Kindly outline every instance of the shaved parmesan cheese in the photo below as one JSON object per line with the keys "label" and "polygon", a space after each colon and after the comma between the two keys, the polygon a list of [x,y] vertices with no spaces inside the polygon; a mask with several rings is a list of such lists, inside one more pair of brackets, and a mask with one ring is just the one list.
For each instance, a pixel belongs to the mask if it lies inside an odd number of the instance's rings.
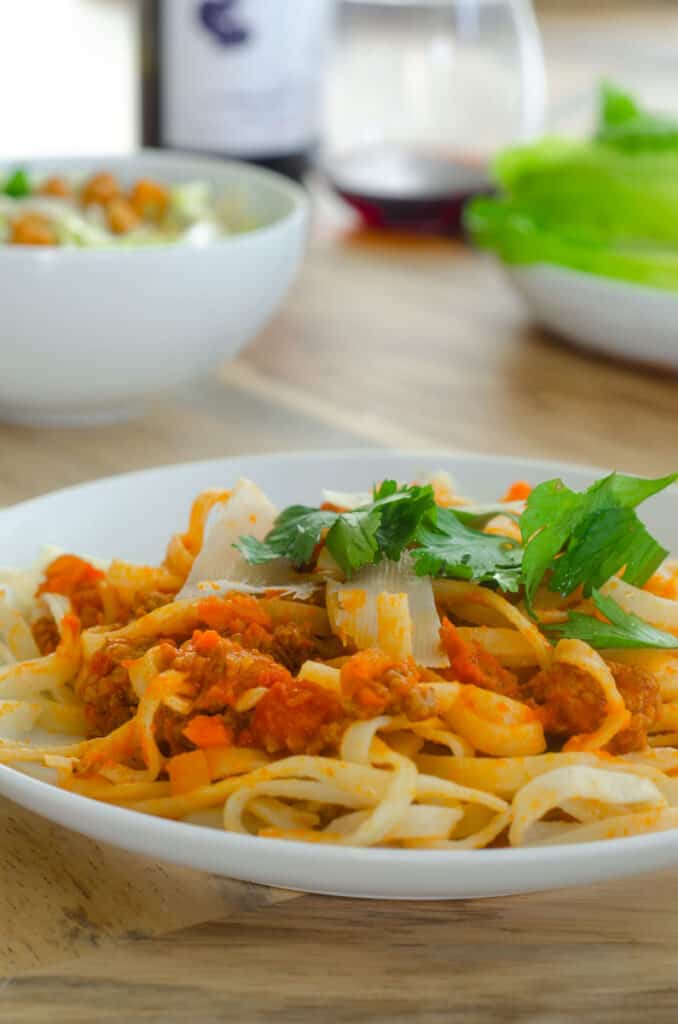
{"label": "shaved parmesan cheese", "polygon": [[8,646],[0,640],[0,667],[16,663],[17,659]]}
{"label": "shaved parmesan cheese", "polygon": [[448,472],[443,470],[439,470],[425,476],[421,481],[421,485],[430,485],[433,487],[436,503],[443,506],[447,507],[461,504],[465,504],[465,499],[458,494],[456,483]]}
{"label": "shaved parmesan cheese", "polygon": [[40,704],[16,700],[0,700],[0,740],[14,740],[22,737],[33,728],[41,713],[41,708]]}
{"label": "shaved parmesan cheese", "polygon": [[362,569],[350,582],[340,583],[330,580],[327,585],[327,609],[333,631],[345,642],[352,642],[360,649],[378,647],[395,657],[404,657],[403,652],[411,653],[417,663],[431,668],[447,666],[449,662],[442,648],[439,635],[440,620],[436,609],[430,577],[418,577],[413,570],[411,557],[405,552],[399,562],[387,561]]}
{"label": "shaved parmesan cheese", "polygon": [[241,479],[236,485],[229,500],[215,506],[209,518],[204,545],[196,558],[186,583],[176,599],[191,598],[237,592],[251,594],[262,594],[272,590],[301,599],[307,598],[324,583],[324,579],[314,579],[294,572],[288,560],[282,558],[260,565],[250,565],[234,545],[240,537],[248,534],[262,541],[272,528],[278,511],[261,490],[249,480]]}
{"label": "shaved parmesan cheese", "polygon": [[[266,586],[268,581],[282,565],[283,561],[251,567],[234,545],[241,536],[249,535],[262,540],[272,528],[278,511],[258,486],[244,478],[239,480],[227,502],[217,504],[210,514],[203,546],[194,562],[184,588],[177,597],[182,598],[189,595],[190,588],[201,582],[226,580],[255,586]],[[284,563],[288,579],[290,574],[289,564]]]}
{"label": "shaved parmesan cheese", "polygon": [[369,492],[345,492],[323,489],[322,493],[324,503],[330,504],[340,509],[351,510],[371,504],[373,500],[373,495]]}
{"label": "shaved parmesan cheese", "polygon": [[436,503],[445,507],[458,507],[465,513],[476,516],[485,516],[495,513],[499,515],[508,512],[519,514],[524,510],[525,502],[520,500],[505,502],[474,502],[459,493],[456,483],[449,473],[441,470],[425,476],[421,481],[422,486],[428,484],[433,487]]}
{"label": "shaved parmesan cheese", "polygon": [[412,620],[409,607],[409,599],[407,593],[384,593],[379,594],[377,601],[377,632],[380,647],[399,659],[403,659],[411,656],[413,648],[413,634]]}
{"label": "shaved parmesan cheese", "polygon": [[[268,570],[265,582],[257,583],[246,582],[241,579],[208,580],[192,584],[186,584],[181,593],[181,598],[191,598],[221,595],[231,593],[240,593],[258,595],[274,591],[281,596],[292,597],[303,600],[308,598],[325,582],[324,578],[312,579],[301,577],[293,578],[289,565],[276,562],[250,569]],[[259,575],[264,576],[262,571]]]}

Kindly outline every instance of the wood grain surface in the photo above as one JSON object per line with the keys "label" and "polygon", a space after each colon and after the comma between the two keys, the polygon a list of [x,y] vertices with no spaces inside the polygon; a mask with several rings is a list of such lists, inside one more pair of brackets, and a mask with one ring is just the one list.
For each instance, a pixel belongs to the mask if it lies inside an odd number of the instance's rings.
{"label": "wood grain surface", "polygon": [[224,1021],[264,1024],[405,1024],[569,1024],[573,1021],[601,1024],[674,1024],[677,1015],[676,958],[678,876],[674,871],[641,881],[610,883],[592,888],[479,901],[420,903],[365,902],[308,896],[278,906],[252,910],[161,938],[135,940],[55,969],[32,969],[10,980],[0,992],[0,1021],[9,1024],[117,1024],[122,1021],[168,1024],[219,1024]]}
{"label": "wood grain surface", "polygon": [[[678,872],[558,893],[470,902],[385,904],[278,893],[148,861],[66,832],[6,802],[0,802],[0,1023],[14,1024],[146,1022],[152,1024],[371,1022],[557,1024],[579,1020],[615,1024],[678,1021]],[[651,473],[667,472],[678,464],[678,381],[668,373],[606,363],[561,345],[528,325],[524,311],[491,261],[449,241],[386,239],[357,233],[347,213],[316,184],[314,240],[305,267],[282,311],[241,357],[180,395],[159,404],[137,423],[85,431],[42,431],[0,426],[0,502],[5,504],[87,479],[157,464],[247,452],[361,446],[454,448],[561,459]],[[542,16],[556,123],[579,124],[586,113],[592,79],[602,74],[658,88],[662,73],[674,67],[678,12],[670,3],[552,3]]]}

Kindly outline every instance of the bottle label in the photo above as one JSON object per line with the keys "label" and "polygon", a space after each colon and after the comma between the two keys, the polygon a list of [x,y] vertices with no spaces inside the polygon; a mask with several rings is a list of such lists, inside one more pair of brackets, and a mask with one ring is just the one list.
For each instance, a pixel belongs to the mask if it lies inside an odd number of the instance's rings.
{"label": "bottle label", "polygon": [[163,0],[160,45],[162,140],[164,145],[246,156],[260,156],[282,154],[305,148],[318,137],[322,80],[333,13],[334,0]]}

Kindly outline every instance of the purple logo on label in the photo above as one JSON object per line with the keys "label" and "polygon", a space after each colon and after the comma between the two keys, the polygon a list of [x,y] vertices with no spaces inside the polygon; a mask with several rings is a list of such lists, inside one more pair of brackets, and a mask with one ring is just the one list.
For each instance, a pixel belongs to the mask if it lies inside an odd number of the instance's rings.
{"label": "purple logo on label", "polygon": [[242,23],[236,10],[240,0],[207,0],[199,4],[198,11],[200,20],[204,27],[224,46],[240,45],[248,40],[250,34],[248,28]]}

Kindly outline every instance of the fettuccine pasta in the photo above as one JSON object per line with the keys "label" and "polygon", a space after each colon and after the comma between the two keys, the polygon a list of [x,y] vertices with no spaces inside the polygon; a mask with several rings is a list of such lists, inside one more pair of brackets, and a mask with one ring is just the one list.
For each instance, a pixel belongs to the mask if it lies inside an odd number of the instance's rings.
{"label": "fettuccine pasta", "polygon": [[27,771],[47,765],[63,789],[137,812],[220,827],[230,832],[349,846],[391,846],[456,850],[590,841],[678,827],[678,569],[670,561],[640,584],[627,578],[627,561],[594,587],[567,565],[575,584],[556,587],[577,540],[562,544],[533,586],[529,574],[530,534],[530,487],[520,482],[495,506],[473,506],[442,473],[427,485],[355,495],[328,492],[320,508],[279,511],[250,480],[197,496],[187,528],[171,537],[161,566],[94,561],[53,549],[30,570],[0,570],[0,762]]}

